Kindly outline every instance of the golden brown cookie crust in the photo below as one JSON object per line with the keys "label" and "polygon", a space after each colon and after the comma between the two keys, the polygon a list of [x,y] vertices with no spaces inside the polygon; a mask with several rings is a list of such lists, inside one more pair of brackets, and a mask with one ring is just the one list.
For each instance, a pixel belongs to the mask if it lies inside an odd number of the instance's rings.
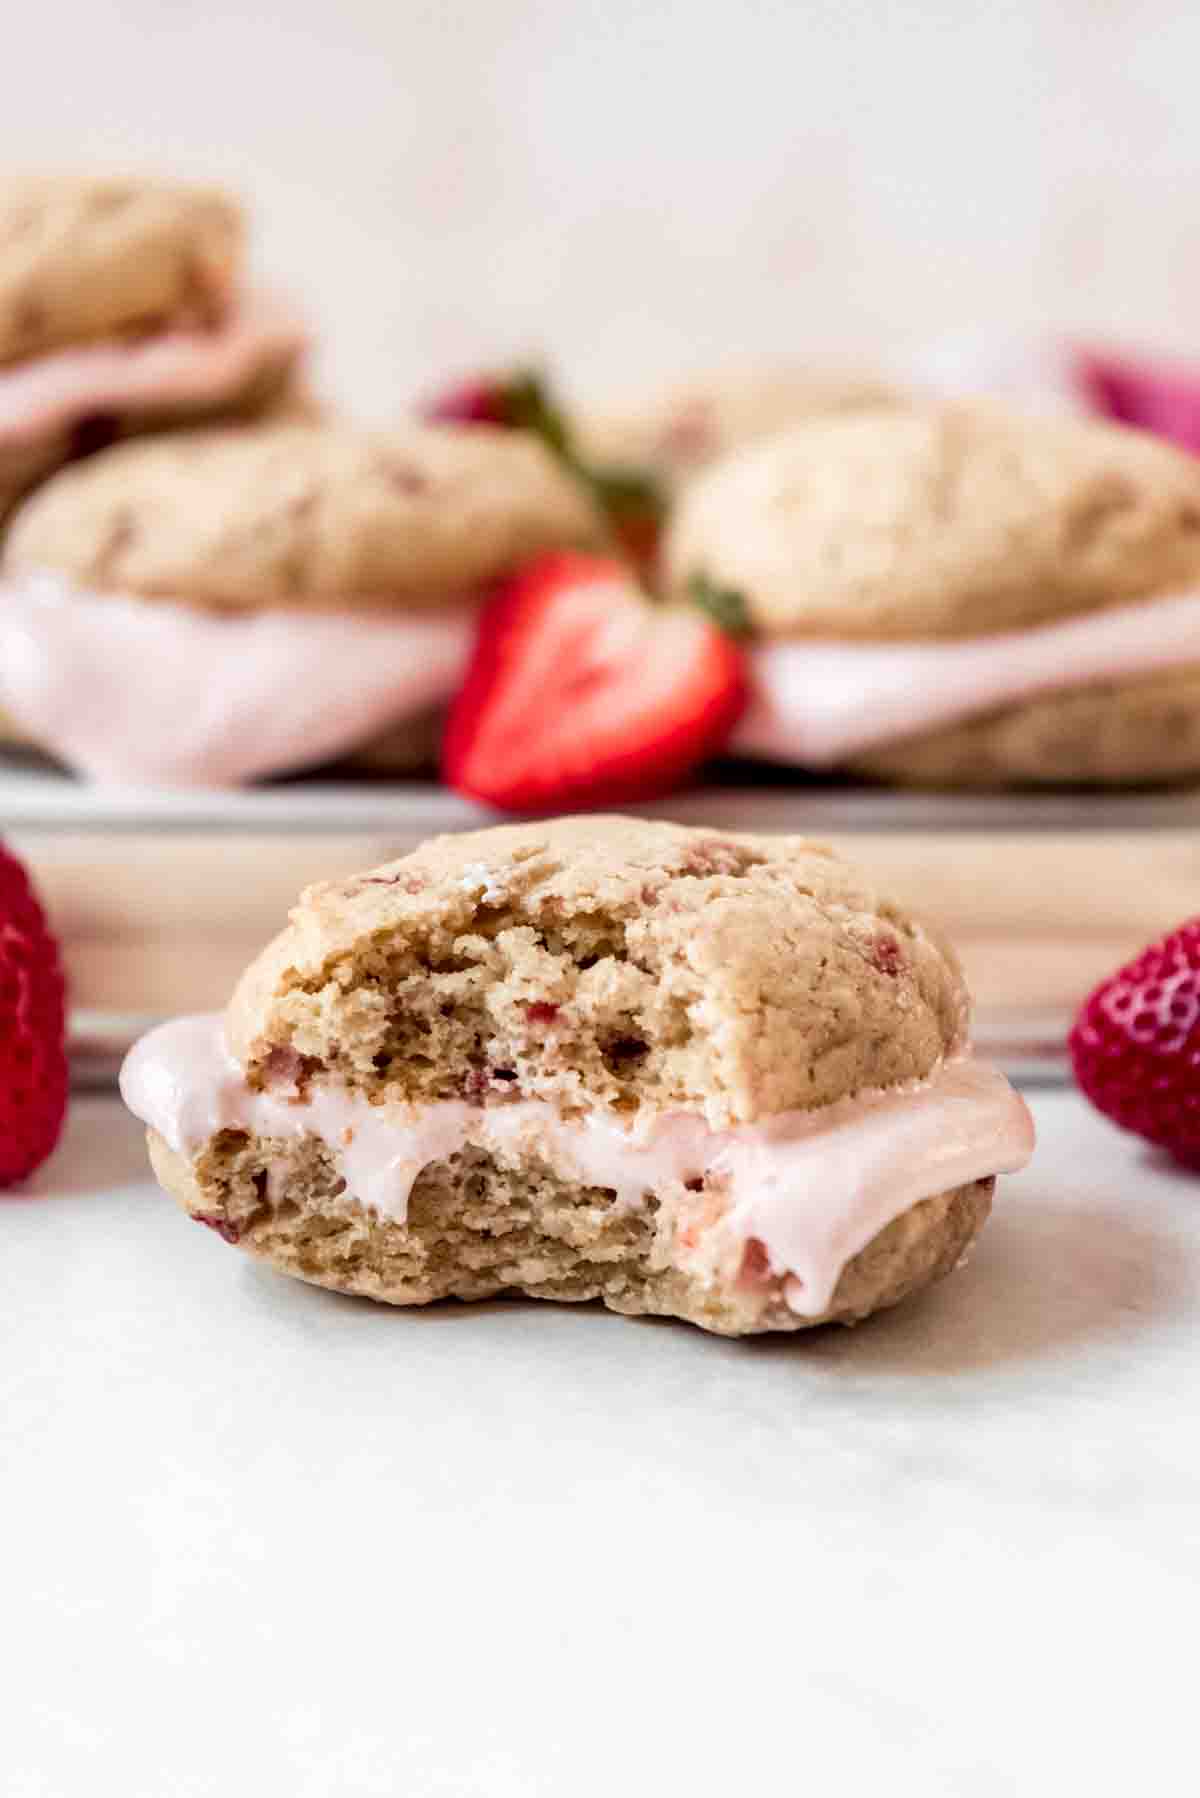
{"label": "golden brown cookie crust", "polygon": [[70,438],[68,433],[55,431],[32,443],[0,444],[0,528],[27,492],[65,463],[70,453]]}
{"label": "golden brown cookie crust", "polygon": [[1141,433],[1092,421],[1021,416],[976,404],[865,412],[808,425],[724,460],[689,487],[670,528],[664,556],[669,577],[677,586],[698,572],[741,592],[753,622],[763,635],[828,637],[843,640],[957,638],[1025,628],[1194,585],[1200,577],[1200,460]]}
{"label": "golden brown cookie crust", "polygon": [[1200,665],[1165,674],[1066,690],[969,719],[957,725],[904,740],[854,760],[852,771],[889,782],[930,788],[977,789],[1076,785],[1102,788],[1163,785],[1200,779]]}
{"label": "golden brown cookie crust", "polygon": [[799,838],[734,835],[633,818],[584,816],[436,838],[397,863],[304,892],[288,927],[245,973],[226,1019],[231,1048],[254,1082],[277,1053],[306,1058],[313,1079],[331,1075],[378,1098],[412,1101],[518,1090],[564,1109],[642,1106],[699,1108],[715,1129],[922,1078],[965,1040],[968,999],[955,955],[826,848]]}
{"label": "golden brown cookie crust", "polygon": [[903,396],[877,376],[851,368],[781,361],[731,364],[629,399],[622,405],[581,411],[574,422],[581,453],[597,464],[649,469],[674,488],[720,457],[804,422],[832,415],[903,403]]}
{"label": "golden brown cookie crust", "polygon": [[12,521],[5,552],[6,570],[55,569],[81,586],[231,610],[273,608],[345,609],[434,604],[477,594],[479,588],[539,551],[601,543],[605,528],[588,496],[530,435],[487,427],[415,425],[373,433],[331,423],[198,432],[120,445],[64,471],[34,494]]}
{"label": "golden brown cookie crust", "polygon": [[168,324],[212,322],[225,311],[241,254],[244,229],[241,207],[233,197],[215,188],[145,180],[70,176],[10,175],[0,178],[0,366],[61,348],[130,332],[156,330]]}

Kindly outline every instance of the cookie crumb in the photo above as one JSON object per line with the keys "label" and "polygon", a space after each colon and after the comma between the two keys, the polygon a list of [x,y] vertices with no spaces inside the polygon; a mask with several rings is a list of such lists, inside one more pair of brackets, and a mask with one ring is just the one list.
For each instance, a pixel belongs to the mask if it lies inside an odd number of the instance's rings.
{"label": "cookie crumb", "polygon": [[507,896],[507,889],[499,883],[498,877],[482,863],[475,863],[468,866],[458,883],[461,890],[469,894],[478,894],[485,904],[503,903]]}
{"label": "cookie crumb", "polygon": [[748,867],[758,865],[763,858],[750,853],[741,845],[719,838],[703,839],[692,847],[682,865],[682,872],[699,877],[706,877],[718,875],[735,876],[745,873]]}

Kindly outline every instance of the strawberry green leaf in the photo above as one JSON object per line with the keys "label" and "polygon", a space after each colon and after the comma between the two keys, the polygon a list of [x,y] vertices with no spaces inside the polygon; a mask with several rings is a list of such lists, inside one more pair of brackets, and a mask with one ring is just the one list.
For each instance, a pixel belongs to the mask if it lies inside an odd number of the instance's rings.
{"label": "strawberry green leaf", "polygon": [[649,472],[626,466],[612,466],[581,469],[597,500],[609,517],[615,519],[638,518],[661,522],[666,515],[667,503],[661,483]]}
{"label": "strawberry green leaf", "polygon": [[540,438],[555,456],[569,464],[574,462],[565,415],[545,378],[536,371],[518,371],[504,382],[503,399],[505,422],[513,428],[527,430]]}
{"label": "strawberry green leaf", "polygon": [[689,602],[705,612],[727,636],[737,639],[749,637],[753,629],[743,596],[737,590],[719,585],[703,573],[697,572],[690,577],[685,587],[685,595]]}

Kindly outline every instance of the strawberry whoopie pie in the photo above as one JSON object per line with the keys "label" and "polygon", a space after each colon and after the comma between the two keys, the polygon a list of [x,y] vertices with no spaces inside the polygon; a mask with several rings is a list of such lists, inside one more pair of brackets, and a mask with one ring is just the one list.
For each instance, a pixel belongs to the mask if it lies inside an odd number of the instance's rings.
{"label": "strawberry whoopie pie", "polygon": [[997,1176],[1024,1166],[1034,1144],[1022,1099],[968,1048],[969,998],[954,953],[827,849],[800,838],[719,834],[656,821],[590,815],[437,837],[404,859],[304,891],[285,928],[244,974],[224,1015],[181,1018],[157,1027],[129,1053],[120,1081],[127,1105],[146,1124],[154,1172],[191,1218],[226,1242],[297,1278],[402,1307],[512,1293],[682,1319],[731,1337],[859,1320],[954,1270],[986,1219]]}
{"label": "strawberry whoopie pie", "polygon": [[810,424],[723,460],[689,488],[672,523],[664,554],[669,582],[683,594],[697,579],[738,593],[754,634],[746,662],[750,701],[732,743],[741,754],[815,770],[851,770],[887,780],[941,787],[1075,784],[1105,787],[1186,780],[1200,775],[1200,461],[1138,431],[1071,417],[1020,415],[978,402],[871,412]]}
{"label": "strawberry whoopie pie", "polygon": [[733,363],[590,409],[582,407],[572,421],[579,452],[591,466],[645,470],[673,494],[711,463],[736,450],[813,419],[903,403],[903,393],[875,374],[827,363],[778,359]]}
{"label": "strawberry whoopie pie", "polygon": [[0,176],[0,520],[25,490],[63,463],[121,437],[180,423],[257,417],[298,400],[295,373],[308,331],[291,304],[242,286],[245,223],[238,201],[218,189],[150,180],[40,175]]}
{"label": "strawberry whoopie pie", "polygon": [[410,766],[430,740],[429,715],[455,691],[472,648],[479,604],[501,579],[541,552],[602,543],[605,529],[588,496],[531,435],[486,427],[414,425],[375,433],[340,426],[289,424],[176,433],[114,446],[60,472],[31,496],[13,519],[0,563],[0,706],[10,730],[94,779],[134,784],[226,786],[363,752],[375,765]]}

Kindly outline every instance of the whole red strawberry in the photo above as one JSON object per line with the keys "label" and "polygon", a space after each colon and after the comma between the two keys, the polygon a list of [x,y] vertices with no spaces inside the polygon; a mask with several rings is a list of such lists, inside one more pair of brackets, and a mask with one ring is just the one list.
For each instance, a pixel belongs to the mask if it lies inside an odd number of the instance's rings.
{"label": "whole red strawberry", "polygon": [[1149,948],[1097,988],[1081,1009],[1070,1037],[1070,1050],[1078,1083],[1097,1108],[1121,1127],[1143,1136],[1189,1166],[1200,1169],[1200,918],[1193,919]]}
{"label": "whole red strawberry", "polygon": [[22,865],[0,845],[0,1188],[24,1179],[47,1158],[57,1143],[65,1117],[68,1088],[64,992],[58,949]]}

